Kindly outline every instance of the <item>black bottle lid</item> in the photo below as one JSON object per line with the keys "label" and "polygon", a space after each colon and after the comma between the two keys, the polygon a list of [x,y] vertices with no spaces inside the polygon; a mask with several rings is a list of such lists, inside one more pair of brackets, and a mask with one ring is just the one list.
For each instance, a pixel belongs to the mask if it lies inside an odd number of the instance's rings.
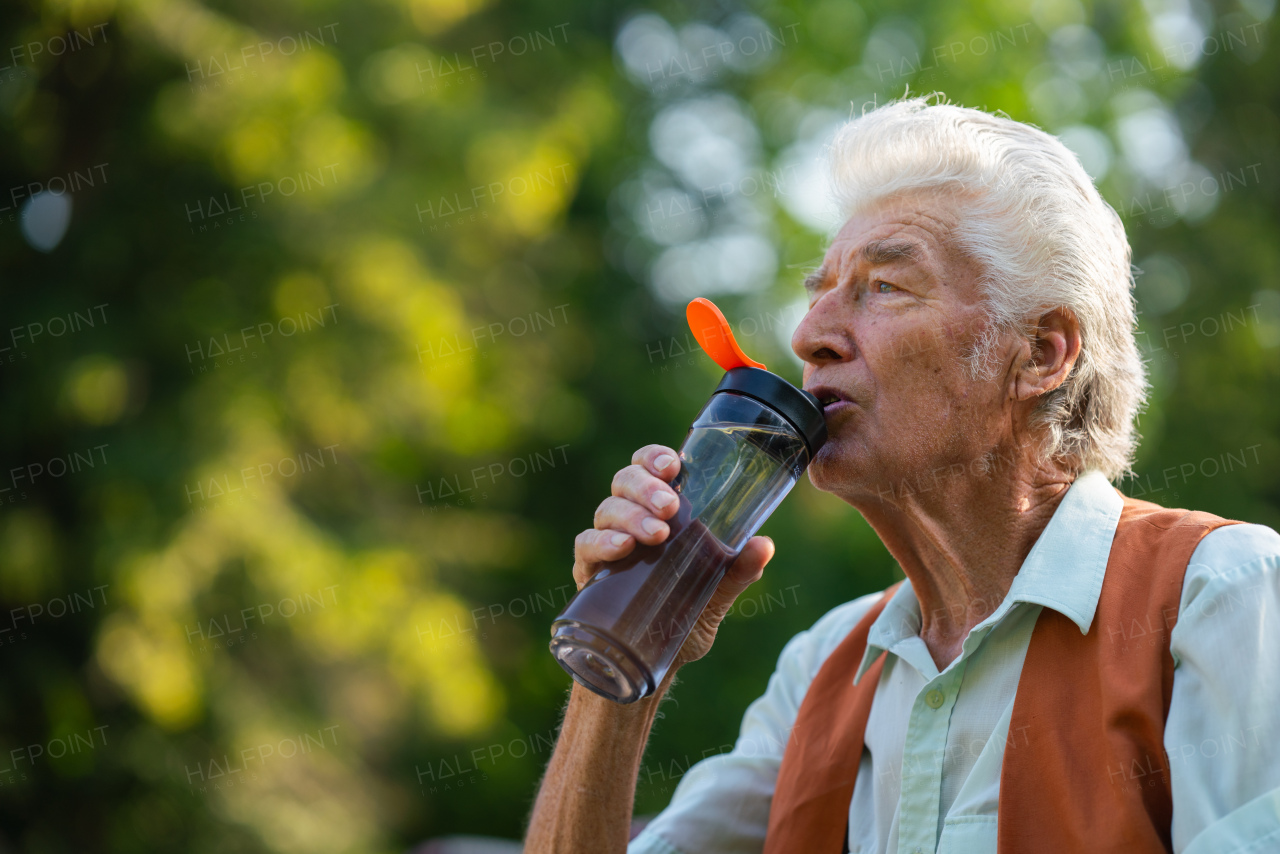
{"label": "black bottle lid", "polygon": [[822,406],[813,394],[798,388],[779,376],[766,370],[750,367],[736,367],[726,372],[713,393],[730,391],[750,397],[772,408],[785,418],[805,440],[811,461],[827,439],[828,435]]}

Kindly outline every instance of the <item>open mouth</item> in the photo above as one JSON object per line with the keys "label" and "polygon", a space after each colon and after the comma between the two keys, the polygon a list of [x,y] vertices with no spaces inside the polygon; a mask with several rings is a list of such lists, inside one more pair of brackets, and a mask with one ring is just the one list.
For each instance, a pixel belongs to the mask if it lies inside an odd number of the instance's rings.
{"label": "open mouth", "polygon": [[842,404],[852,404],[852,400],[844,393],[836,389],[825,386],[818,386],[807,390],[816,397],[825,414],[829,414]]}

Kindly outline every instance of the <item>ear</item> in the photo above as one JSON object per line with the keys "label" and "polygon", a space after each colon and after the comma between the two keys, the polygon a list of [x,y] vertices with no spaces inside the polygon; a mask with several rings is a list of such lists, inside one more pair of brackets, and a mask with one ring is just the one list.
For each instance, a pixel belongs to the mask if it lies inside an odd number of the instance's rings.
{"label": "ear", "polygon": [[1041,317],[1030,338],[1024,343],[1022,355],[1024,360],[1021,367],[1015,372],[1011,396],[1016,400],[1028,400],[1048,393],[1065,382],[1079,356],[1081,341],[1078,321],[1070,309],[1058,308],[1045,314]]}

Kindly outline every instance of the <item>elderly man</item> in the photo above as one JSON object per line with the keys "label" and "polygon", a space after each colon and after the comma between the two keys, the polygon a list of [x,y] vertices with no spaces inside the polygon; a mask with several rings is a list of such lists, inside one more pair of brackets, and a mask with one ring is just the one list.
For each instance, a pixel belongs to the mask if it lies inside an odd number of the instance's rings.
{"label": "elderly man", "polygon": [[[813,484],[859,509],[906,574],[902,584],[840,605],[787,644],[764,694],[747,709],[735,750],[700,762],[683,777],[668,807],[627,848],[637,769],[669,675],[654,697],[621,707],[574,685],[557,747],[537,799],[526,843],[529,852],[903,852],[1280,852],[1280,536],[1269,528],[1127,499],[1108,482],[1130,469],[1146,382],[1135,342],[1130,252],[1121,222],[1063,143],[1029,126],[971,109],[912,100],[889,104],[847,124],[832,146],[833,184],[847,220],[808,282],[809,308],[791,341],[804,366],[804,385],[823,401],[830,438],[808,469]],[[666,538],[677,503],[668,484],[680,467],[675,450],[653,444],[638,451],[576,543],[574,575],[581,586],[601,564]],[[707,654],[722,616],[773,555],[772,541],[757,536],[734,564],[676,661],[684,665]]]}

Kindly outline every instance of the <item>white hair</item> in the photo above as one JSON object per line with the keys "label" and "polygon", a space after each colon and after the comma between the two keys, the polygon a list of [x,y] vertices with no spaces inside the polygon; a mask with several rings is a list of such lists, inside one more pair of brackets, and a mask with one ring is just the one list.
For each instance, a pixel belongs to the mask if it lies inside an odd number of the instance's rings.
{"label": "white hair", "polygon": [[1040,458],[1058,460],[1075,473],[1097,468],[1113,481],[1131,471],[1138,437],[1134,424],[1149,389],[1134,335],[1136,323],[1130,248],[1119,215],[1100,195],[1076,156],[1056,137],[1007,117],[918,97],[891,102],[845,124],[831,144],[829,167],[835,199],[845,220],[882,200],[916,191],[951,193],[959,202],[955,244],[980,265],[988,325],[967,359],[972,378],[994,378],[996,347],[1010,331],[1030,337],[1040,316],[1058,307],[1070,310],[1079,322],[1082,350],[1066,382],[1044,396],[1034,411],[1033,424],[1044,437]]}

